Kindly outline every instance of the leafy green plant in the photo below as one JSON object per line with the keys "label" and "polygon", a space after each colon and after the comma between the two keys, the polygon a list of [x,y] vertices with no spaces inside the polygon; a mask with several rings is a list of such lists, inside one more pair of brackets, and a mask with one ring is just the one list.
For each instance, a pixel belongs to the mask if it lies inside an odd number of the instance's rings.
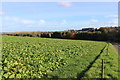
{"label": "leafy green plant", "polygon": [[[107,68],[105,68],[106,74],[107,77],[111,78],[112,77],[114,78],[119,77],[115,75],[118,71],[115,70],[118,68],[117,63],[117,55],[115,51],[111,46],[110,44],[109,54],[110,52],[109,56],[101,57],[98,58],[93,64],[90,68],[90,70],[89,71],[88,67],[95,59],[100,53],[101,51],[107,44],[106,42],[91,41],[79,40],[71,40],[63,39],[65,40],[59,39],[50,39],[46,38],[28,37],[23,37],[7,36],[3,36],[2,51],[2,77],[5,78],[77,78],[80,76],[87,77],[100,78],[100,74],[99,67],[101,62],[100,62],[102,58],[105,58],[106,60],[105,64]],[[88,70],[85,75],[82,74],[84,70]],[[102,56],[106,54],[106,51],[103,51],[103,54],[101,54]],[[109,70],[112,71],[109,75]]]}

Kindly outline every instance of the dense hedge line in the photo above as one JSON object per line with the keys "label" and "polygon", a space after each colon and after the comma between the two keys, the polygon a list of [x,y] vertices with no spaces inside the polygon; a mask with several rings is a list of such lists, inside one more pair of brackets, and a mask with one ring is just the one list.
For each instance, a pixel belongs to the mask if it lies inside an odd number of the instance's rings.
{"label": "dense hedge line", "polygon": [[26,32],[22,33],[3,33],[6,35],[18,36],[22,36],[37,37],[51,38],[55,38],[70,39],[75,39],[90,40],[96,40],[105,41],[109,41],[120,42],[120,36],[119,38],[120,32],[120,27],[102,27],[98,29],[96,29],[88,30],[90,29],[86,30],[71,30],[59,32],[32,32],[26,33],[28,32],[24,33]]}

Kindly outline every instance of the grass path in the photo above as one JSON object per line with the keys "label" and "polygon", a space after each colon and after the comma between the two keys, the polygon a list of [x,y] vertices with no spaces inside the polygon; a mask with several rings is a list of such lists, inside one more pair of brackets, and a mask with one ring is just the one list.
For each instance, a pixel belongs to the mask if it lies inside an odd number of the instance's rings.
{"label": "grass path", "polygon": [[91,65],[88,65],[86,69],[81,72],[78,76],[77,79],[82,79],[85,75],[86,72],[89,71],[89,70],[93,65],[95,62],[100,56],[103,52],[104,50],[107,46],[106,44],[105,46],[98,55],[99,56],[95,56],[97,57],[89,64]]}
{"label": "grass path", "polygon": [[115,48],[117,51],[120,57],[120,46],[119,46],[116,44],[112,43],[112,44]]}

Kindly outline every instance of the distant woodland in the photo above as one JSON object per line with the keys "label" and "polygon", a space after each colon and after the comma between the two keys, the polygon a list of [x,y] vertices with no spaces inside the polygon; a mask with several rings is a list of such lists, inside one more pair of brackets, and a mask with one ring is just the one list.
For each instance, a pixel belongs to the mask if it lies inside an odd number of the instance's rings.
{"label": "distant woodland", "polygon": [[49,38],[54,38],[69,39],[84,40],[88,40],[103,41],[116,42],[120,42],[120,27],[100,27],[99,29],[95,28],[83,28],[80,30],[69,30],[63,31],[47,32],[38,32],[40,31],[34,32],[18,32],[6,33],[2,33],[2,35],[18,36],[20,36],[27,37],[25,36],[34,37]]}

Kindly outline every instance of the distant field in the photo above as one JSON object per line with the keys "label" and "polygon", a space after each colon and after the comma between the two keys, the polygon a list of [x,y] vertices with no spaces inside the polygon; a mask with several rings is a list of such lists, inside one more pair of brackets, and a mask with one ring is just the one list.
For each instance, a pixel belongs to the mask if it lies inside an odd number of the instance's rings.
{"label": "distant field", "polygon": [[92,41],[78,40],[56,39],[43,38],[27,37],[4,36],[3,36],[2,47],[2,69],[3,78],[101,78],[101,62],[103,58],[104,60],[104,77],[107,78],[118,78],[118,54],[110,43],[109,45],[105,42]]}

